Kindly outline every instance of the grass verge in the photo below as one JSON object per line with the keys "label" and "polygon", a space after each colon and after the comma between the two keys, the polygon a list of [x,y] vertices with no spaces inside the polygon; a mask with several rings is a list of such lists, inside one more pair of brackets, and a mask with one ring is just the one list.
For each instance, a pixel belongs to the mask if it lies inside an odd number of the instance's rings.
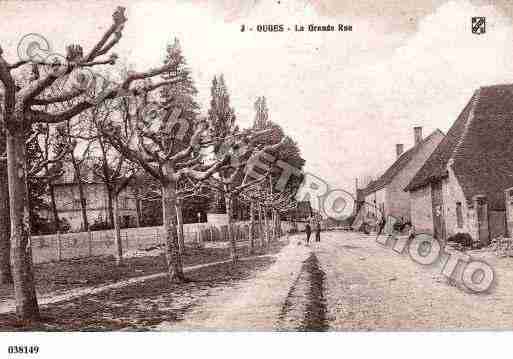
{"label": "grass verge", "polygon": [[[232,286],[238,281],[250,278],[256,271],[267,269],[275,260],[270,257],[249,258],[234,265],[230,263],[219,264],[193,270],[186,274],[190,282],[183,284],[172,284],[164,277],[92,295],[88,295],[68,301],[48,305],[41,309],[42,322],[38,323],[23,323],[18,321],[14,313],[0,315],[0,331],[79,331],[148,330],[164,321],[180,320],[183,314],[197,304],[214,290],[227,286]],[[105,279],[116,281],[121,279],[165,271],[164,257],[143,257],[133,258],[131,270],[126,273],[119,272],[115,275],[107,272],[96,280],[97,284],[105,283]],[[196,261],[188,264],[193,265],[217,261],[229,258],[229,249],[218,250],[223,257],[212,255],[212,251],[200,250],[206,255],[197,254]],[[102,258],[103,266],[98,264],[99,258],[88,260],[94,262],[95,273],[112,268],[108,258]],[[277,253],[286,243],[280,242],[272,245],[266,253],[271,254]],[[76,284],[72,282],[71,286],[62,285],[58,288],[73,288]],[[256,248],[255,255],[264,254],[262,249]],[[70,277],[74,278],[76,272],[69,269]],[[136,272],[142,268],[148,269],[144,272]],[[89,273],[89,278],[97,278]],[[54,280],[50,287],[55,288]],[[242,257],[248,257],[246,252]],[[152,265],[146,262],[152,260]]]}

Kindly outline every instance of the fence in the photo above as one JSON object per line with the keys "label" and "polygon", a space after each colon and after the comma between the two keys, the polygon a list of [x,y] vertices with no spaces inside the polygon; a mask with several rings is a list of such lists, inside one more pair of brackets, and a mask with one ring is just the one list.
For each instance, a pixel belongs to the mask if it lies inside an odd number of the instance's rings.
{"label": "fence", "polygon": [[[42,263],[46,262],[100,255],[115,255],[116,251],[114,234],[114,230],[58,234],[31,237],[33,259],[34,263]],[[163,227],[153,227],[129,228],[121,230],[121,239],[124,252],[132,250],[150,249],[164,243]],[[186,244],[192,244],[201,245],[205,242],[227,242],[227,226],[216,227],[207,223],[184,224],[184,239]],[[237,241],[249,241],[249,222],[239,222],[234,224],[233,231]],[[260,237],[261,228],[256,223],[253,232],[256,239]],[[289,226],[283,221],[285,231]]]}

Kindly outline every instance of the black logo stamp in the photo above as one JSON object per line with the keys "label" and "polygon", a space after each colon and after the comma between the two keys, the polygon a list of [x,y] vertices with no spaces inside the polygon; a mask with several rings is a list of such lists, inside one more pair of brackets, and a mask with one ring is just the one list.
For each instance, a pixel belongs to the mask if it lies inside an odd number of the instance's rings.
{"label": "black logo stamp", "polygon": [[472,17],[472,33],[475,34],[479,34],[477,35],[484,34],[486,31],[486,18],[484,17]]}

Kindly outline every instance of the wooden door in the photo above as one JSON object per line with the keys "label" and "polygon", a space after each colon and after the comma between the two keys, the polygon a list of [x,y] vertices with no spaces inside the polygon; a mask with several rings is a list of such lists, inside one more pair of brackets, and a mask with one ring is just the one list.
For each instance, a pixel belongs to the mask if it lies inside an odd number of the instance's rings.
{"label": "wooden door", "polygon": [[489,228],[487,208],[487,204],[485,199],[479,198],[477,201],[477,212],[478,230],[479,240],[481,244],[485,245],[489,244]]}
{"label": "wooden door", "polygon": [[433,232],[435,238],[445,240],[445,224],[443,206],[442,182],[437,182],[432,184],[431,189],[433,222],[434,234]]}

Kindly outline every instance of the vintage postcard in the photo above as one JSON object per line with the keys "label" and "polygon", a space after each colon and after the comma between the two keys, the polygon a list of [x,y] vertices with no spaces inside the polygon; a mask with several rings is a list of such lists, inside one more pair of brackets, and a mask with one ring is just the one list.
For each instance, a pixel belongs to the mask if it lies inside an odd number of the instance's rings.
{"label": "vintage postcard", "polygon": [[424,332],[513,330],[513,2],[504,0],[343,1],[339,0],[27,1],[0,1],[0,321],[1,353],[13,357],[39,357],[44,351],[39,339],[5,339],[14,332],[129,332],[136,342],[147,331],[172,333],[232,332]]}

